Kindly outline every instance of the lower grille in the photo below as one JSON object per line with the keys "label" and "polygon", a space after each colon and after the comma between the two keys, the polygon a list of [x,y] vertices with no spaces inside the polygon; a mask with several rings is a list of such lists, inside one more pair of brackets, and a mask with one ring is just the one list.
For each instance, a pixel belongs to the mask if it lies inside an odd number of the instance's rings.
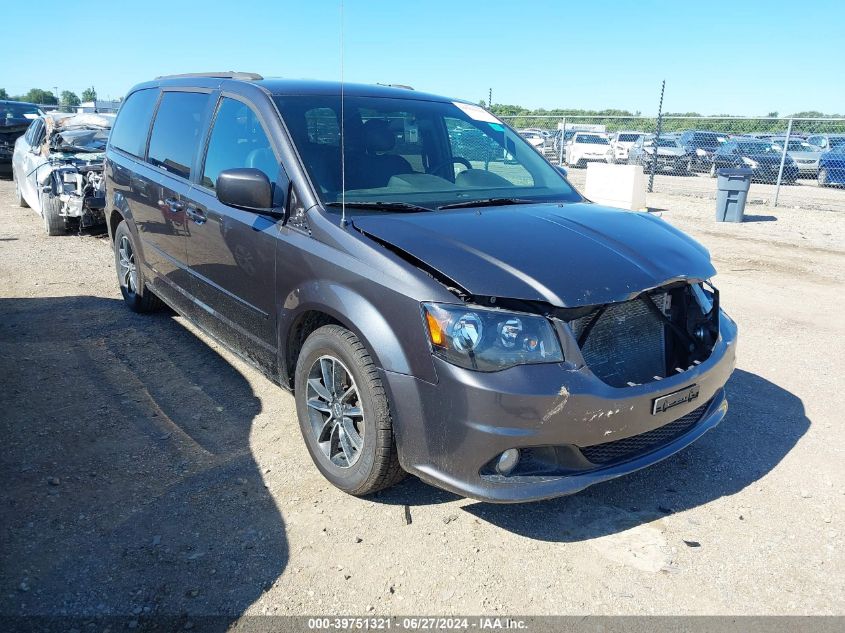
{"label": "lower grille", "polygon": [[587,447],[579,447],[580,451],[589,462],[598,465],[606,465],[627,460],[660,448],[688,432],[699,422],[710,403],[709,401],[693,411],[674,421],[650,431],[631,437]]}
{"label": "lower grille", "polygon": [[[666,348],[664,322],[640,299],[607,305],[603,312],[594,314],[569,322],[576,340],[580,340],[585,328],[591,328],[580,348],[586,364],[595,375],[609,385],[616,387],[625,387],[630,383],[643,384],[653,381],[656,376],[664,378],[666,370]],[[655,304],[665,310],[667,296],[664,292],[652,295]]]}

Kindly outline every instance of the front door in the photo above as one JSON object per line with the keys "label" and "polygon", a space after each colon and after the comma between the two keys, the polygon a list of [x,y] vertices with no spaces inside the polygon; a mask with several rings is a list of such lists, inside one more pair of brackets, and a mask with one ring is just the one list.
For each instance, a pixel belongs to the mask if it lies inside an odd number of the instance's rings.
{"label": "front door", "polygon": [[198,184],[192,188],[187,209],[189,230],[186,242],[193,294],[200,305],[199,314],[203,327],[270,372],[274,372],[276,361],[275,259],[278,225],[276,218],[223,205],[215,195],[216,178],[225,169],[249,167],[262,170],[274,184],[277,200],[282,201],[287,188],[287,179],[260,119],[250,106],[234,98],[222,97],[216,111]]}

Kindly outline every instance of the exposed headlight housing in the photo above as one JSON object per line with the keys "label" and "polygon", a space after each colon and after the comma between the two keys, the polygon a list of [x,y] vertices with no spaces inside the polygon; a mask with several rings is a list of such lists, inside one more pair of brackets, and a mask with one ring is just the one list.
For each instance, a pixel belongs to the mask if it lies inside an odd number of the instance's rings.
{"label": "exposed headlight housing", "polygon": [[495,371],[523,364],[548,363],[560,362],[564,360],[559,342],[550,322],[546,318],[535,315],[447,304],[423,303],[423,313],[433,353],[447,362],[469,369],[481,371]]}
{"label": "exposed headlight housing", "polygon": [[752,159],[746,157],[742,157],[742,162],[747,166],[753,169],[755,169],[759,167],[759,163],[756,161]]}
{"label": "exposed headlight housing", "polygon": [[695,150],[696,155],[700,157],[704,157],[707,156],[707,152],[704,150],[700,148]]}

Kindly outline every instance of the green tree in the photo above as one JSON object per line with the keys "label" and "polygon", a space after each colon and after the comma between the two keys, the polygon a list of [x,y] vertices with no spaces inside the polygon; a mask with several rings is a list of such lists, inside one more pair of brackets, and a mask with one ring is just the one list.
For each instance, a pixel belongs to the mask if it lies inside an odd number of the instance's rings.
{"label": "green tree", "polygon": [[97,94],[95,89],[92,85],[90,88],[86,88],[82,93],[81,98],[83,102],[96,101],[97,99]]}
{"label": "green tree", "polygon": [[80,105],[80,99],[74,92],[65,90],[61,94],[61,98],[60,102],[62,107],[71,107]]}
{"label": "green tree", "polygon": [[8,93],[7,92],[5,88],[0,88],[0,99],[5,100],[9,99]]}
{"label": "green tree", "polygon": [[35,88],[31,88],[26,94],[21,97],[21,100],[38,104],[57,104],[58,101],[55,95],[51,91]]}

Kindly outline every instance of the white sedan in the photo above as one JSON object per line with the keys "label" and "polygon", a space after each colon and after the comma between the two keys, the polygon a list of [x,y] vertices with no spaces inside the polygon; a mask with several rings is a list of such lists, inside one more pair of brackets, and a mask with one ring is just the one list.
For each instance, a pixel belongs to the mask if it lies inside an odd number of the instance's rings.
{"label": "white sedan", "polygon": [[568,141],[565,150],[565,163],[571,167],[585,167],[587,162],[595,161],[613,163],[613,150],[606,135],[593,132],[578,132]]}
{"label": "white sedan", "polygon": [[74,114],[53,112],[35,118],[22,136],[15,143],[12,159],[12,169],[17,201],[20,206],[33,208],[42,217],[47,235],[59,235],[73,228],[82,228],[104,223],[105,192],[103,175],[104,153],[110,130],[115,117],[111,114]]}

